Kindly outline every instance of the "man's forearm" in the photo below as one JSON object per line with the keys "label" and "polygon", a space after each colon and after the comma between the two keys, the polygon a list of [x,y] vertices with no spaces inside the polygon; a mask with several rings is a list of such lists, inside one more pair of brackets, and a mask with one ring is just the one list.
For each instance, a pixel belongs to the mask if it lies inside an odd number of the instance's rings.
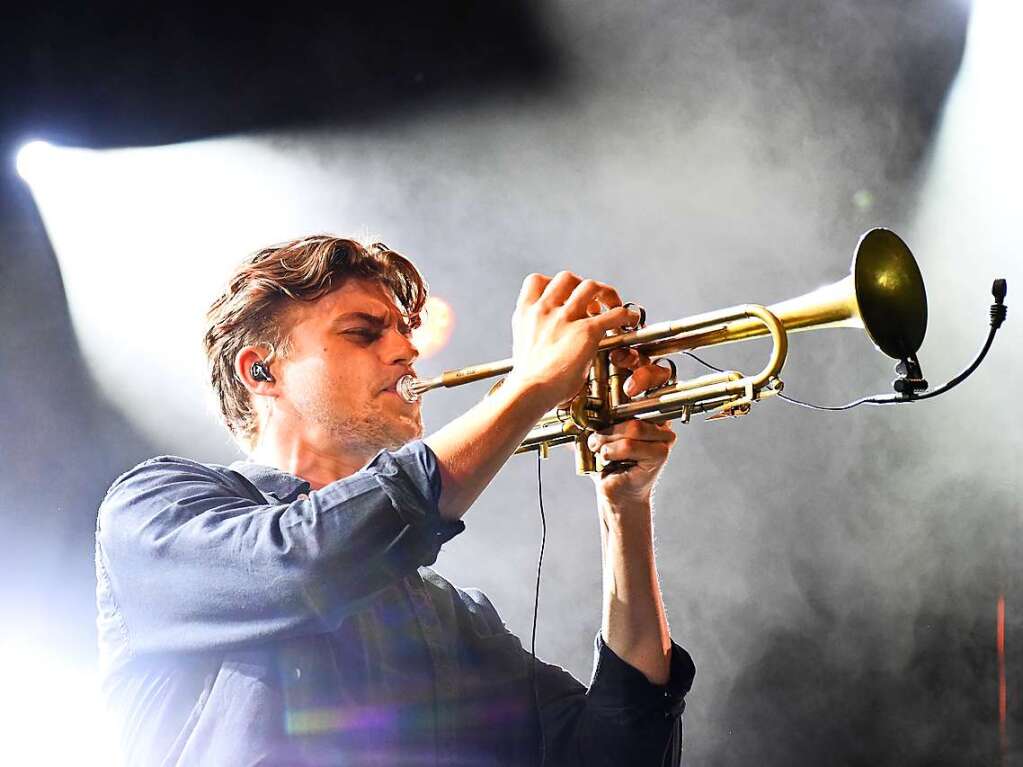
{"label": "man's forearm", "polygon": [[528,386],[521,386],[509,376],[499,389],[464,414],[424,440],[437,456],[441,472],[442,489],[439,505],[441,516],[449,520],[457,520],[464,514],[493,478],[546,410],[542,398]]}
{"label": "man's forearm", "polygon": [[600,512],[603,555],[603,601],[602,634],[605,642],[615,654],[644,674],[652,684],[666,685],[670,672],[671,642],[656,570],[652,538],[652,519],[649,503],[637,503],[636,508],[613,508],[602,498]]}

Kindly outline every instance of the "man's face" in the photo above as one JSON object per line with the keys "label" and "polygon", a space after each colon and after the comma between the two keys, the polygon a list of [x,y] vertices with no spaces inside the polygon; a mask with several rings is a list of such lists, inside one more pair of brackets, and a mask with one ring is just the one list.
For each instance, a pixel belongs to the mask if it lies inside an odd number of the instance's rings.
{"label": "man's face", "polygon": [[285,410],[308,442],[327,453],[371,457],[377,450],[397,447],[423,434],[419,403],[408,403],[395,391],[396,380],[410,373],[418,352],[410,340],[410,329],[390,294],[379,282],[353,278],[312,303],[297,305],[291,318],[290,351],[278,364],[280,395],[273,406]]}

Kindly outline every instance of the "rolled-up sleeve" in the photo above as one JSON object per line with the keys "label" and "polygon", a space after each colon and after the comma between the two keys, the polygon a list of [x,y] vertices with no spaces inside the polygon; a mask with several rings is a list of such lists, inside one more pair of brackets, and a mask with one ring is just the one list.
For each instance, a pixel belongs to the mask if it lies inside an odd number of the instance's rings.
{"label": "rolled-up sleeve", "polygon": [[678,765],[681,757],[681,716],[685,706],[685,696],[691,688],[695,675],[695,666],[688,652],[673,642],[669,680],[665,686],[654,685],[639,671],[618,657],[598,636],[596,640],[594,675],[584,695],[565,694],[564,682],[550,666],[538,678],[538,684],[544,685],[546,676],[562,694],[551,696],[540,690],[542,730],[547,753],[552,756],[552,763],[590,767],[628,764],[637,767],[665,767]]}
{"label": "rolled-up sleeve", "polygon": [[379,453],[362,471],[288,503],[270,504],[255,501],[227,470],[177,458],[160,458],[141,464],[115,481],[101,506],[97,526],[97,567],[101,592],[106,589],[129,653],[200,651],[332,630],[366,599],[421,566],[435,561],[441,544],[462,530],[462,523],[448,523],[439,516],[440,477],[435,456],[425,444],[417,441],[396,451]]}

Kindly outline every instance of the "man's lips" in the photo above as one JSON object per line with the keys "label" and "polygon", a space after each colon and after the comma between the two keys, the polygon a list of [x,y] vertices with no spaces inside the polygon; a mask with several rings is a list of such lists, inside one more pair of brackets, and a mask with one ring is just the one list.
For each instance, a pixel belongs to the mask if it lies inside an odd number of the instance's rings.
{"label": "man's lips", "polygon": [[390,400],[398,403],[398,408],[403,410],[406,409],[418,410],[421,406],[421,400],[410,402],[393,387],[391,387],[381,391],[377,396],[386,398]]}
{"label": "man's lips", "polygon": [[381,390],[381,393],[392,394],[399,397],[406,402],[405,398],[400,395],[397,389],[398,382],[407,375],[416,375],[411,371],[406,371],[397,377]]}

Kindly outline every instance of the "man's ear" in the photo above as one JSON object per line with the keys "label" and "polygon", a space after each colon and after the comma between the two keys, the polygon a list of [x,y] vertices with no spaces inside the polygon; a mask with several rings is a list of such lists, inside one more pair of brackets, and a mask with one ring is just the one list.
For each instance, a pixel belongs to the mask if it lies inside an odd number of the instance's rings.
{"label": "man's ear", "polygon": [[237,353],[234,362],[234,373],[250,393],[266,396],[275,396],[276,381],[267,359],[271,357],[270,351],[265,346],[246,346]]}

